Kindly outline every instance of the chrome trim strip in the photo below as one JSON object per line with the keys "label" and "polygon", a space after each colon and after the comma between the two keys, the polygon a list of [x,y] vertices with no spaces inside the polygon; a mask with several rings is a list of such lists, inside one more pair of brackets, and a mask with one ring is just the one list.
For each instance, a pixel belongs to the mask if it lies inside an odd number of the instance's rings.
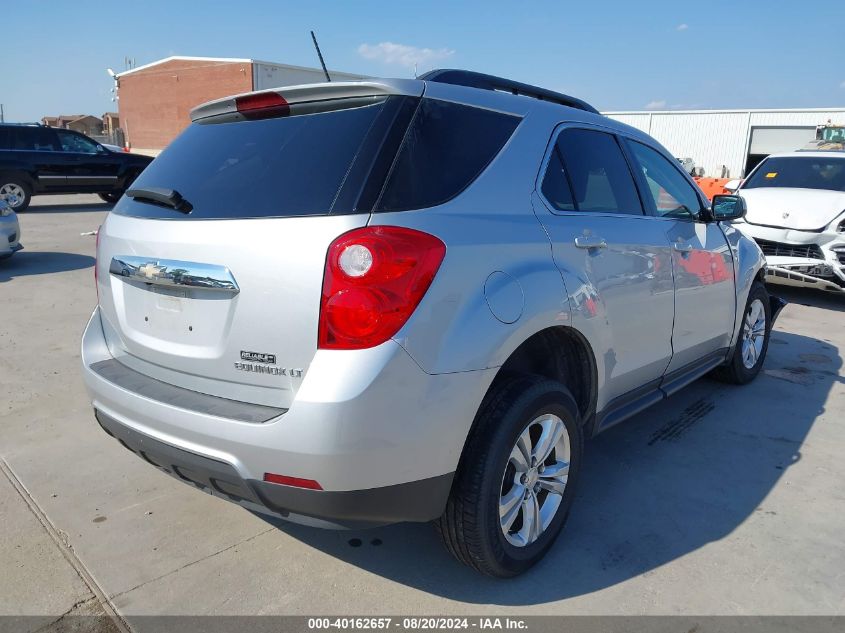
{"label": "chrome trim strip", "polygon": [[176,287],[186,287],[228,293],[234,295],[239,294],[239,288],[231,272],[226,267],[201,263],[133,256],[114,256],[109,267],[109,273],[120,278],[154,285]]}

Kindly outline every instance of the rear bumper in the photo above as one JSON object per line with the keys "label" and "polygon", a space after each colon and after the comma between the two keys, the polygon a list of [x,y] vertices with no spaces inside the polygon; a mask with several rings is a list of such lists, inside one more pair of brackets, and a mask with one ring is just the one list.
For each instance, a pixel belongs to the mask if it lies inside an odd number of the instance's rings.
{"label": "rear bumper", "polygon": [[326,527],[363,527],[409,521],[426,521],[441,515],[451,486],[452,473],[424,480],[367,490],[343,491],[329,491],[309,490],[251,479],[243,479],[232,465],[174,447],[119,423],[108,415],[95,410],[96,419],[103,429],[128,449],[163,472],[208,493],[236,503],[254,511],[273,514],[292,521]]}
{"label": "rear bumper", "polygon": [[[83,375],[101,425],[139,456],[159,454],[146,460],[192,485],[255,510],[326,527],[432,520],[443,513],[451,481],[476,409],[497,370],[428,375],[392,340],[376,348],[351,352],[321,350],[315,356],[289,409],[268,420],[259,410],[254,420],[246,421],[249,411],[231,413],[231,406],[255,407],[244,403],[217,403],[212,395],[175,393],[159,386],[132,383],[140,378],[102,373],[102,362],[115,360],[107,346],[96,309],[82,338]],[[320,483],[322,492],[263,482],[265,472],[313,480]],[[188,478],[179,474],[180,470],[202,473]],[[300,520],[308,516],[322,521]]]}

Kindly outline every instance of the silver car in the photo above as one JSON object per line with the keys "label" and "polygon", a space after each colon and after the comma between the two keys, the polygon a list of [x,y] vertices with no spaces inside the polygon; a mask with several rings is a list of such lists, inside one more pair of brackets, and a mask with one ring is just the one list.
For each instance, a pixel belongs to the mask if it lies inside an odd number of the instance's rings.
{"label": "silver car", "polygon": [[490,576],[513,576],[529,568],[548,551],[568,516],[580,475],[583,442],[714,370],[733,383],[747,383],[759,373],[780,303],[767,295],[761,250],[725,221],[743,216],[742,199],[723,195],[710,204],[673,157],[649,136],[606,118],[578,99],[496,77],[449,70],[432,72],[418,80],[381,80],[288,87],[222,99],[195,108],[190,126],[146,169],[99,228],[96,271],[99,302],[82,339],[82,364],[97,420],[105,431],[152,465],[196,487],[256,511],[322,527],[370,526],[405,521],[435,521],[448,549],[461,561]]}
{"label": "silver car", "polygon": [[0,260],[6,259],[10,257],[16,252],[23,248],[20,242],[20,229],[18,219],[13,209],[7,202],[1,194],[0,196]]}

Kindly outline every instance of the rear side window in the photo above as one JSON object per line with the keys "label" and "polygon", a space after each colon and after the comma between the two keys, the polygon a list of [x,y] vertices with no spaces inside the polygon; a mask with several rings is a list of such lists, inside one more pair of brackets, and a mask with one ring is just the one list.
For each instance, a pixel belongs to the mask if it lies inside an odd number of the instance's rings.
{"label": "rear side window", "polygon": [[373,104],[321,113],[257,120],[216,122],[212,119],[193,123],[158,157],[147,167],[133,184],[132,189],[156,187],[175,190],[194,207],[188,217],[166,208],[124,197],[114,209],[119,213],[142,217],[189,219],[244,218],[323,215],[335,212],[351,212],[351,208],[338,209],[335,204],[352,168],[368,134],[384,108],[385,100]]}
{"label": "rear side window", "polygon": [[381,197],[376,206],[376,211],[394,211],[416,209],[438,205],[454,197],[471,184],[499,152],[513,133],[521,119],[515,116],[464,105],[430,99],[423,99],[409,127]]}
{"label": "rear side window", "polygon": [[12,130],[11,129],[12,149],[28,151],[59,151],[56,135],[54,131],[48,128],[32,126],[22,126]]}
{"label": "rear side window", "polygon": [[643,215],[643,209],[627,162],[614,135],[596,131],[579,129],[570,129],[562,132],[558,138],[556,149],[559,153],[563,169],[570,183],[575,207],[578,211]]}

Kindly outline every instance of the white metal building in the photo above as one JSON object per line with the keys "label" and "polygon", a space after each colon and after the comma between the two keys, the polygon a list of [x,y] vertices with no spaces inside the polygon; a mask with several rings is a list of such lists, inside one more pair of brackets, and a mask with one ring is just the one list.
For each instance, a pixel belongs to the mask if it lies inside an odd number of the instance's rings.
{"label": "white metal building", "polygon": [[834,123],[845,124],[845,107],[824,109],[693,110],[687,111],[623,111],[602,113],[609,117],[637,128],[653,136],[678,158],[691,157],[698,167],[703,168],[705,176],[738,178],[744,176],[766,156],[773,153],[798,149],[815,138],[815,127],[830,120]]}

